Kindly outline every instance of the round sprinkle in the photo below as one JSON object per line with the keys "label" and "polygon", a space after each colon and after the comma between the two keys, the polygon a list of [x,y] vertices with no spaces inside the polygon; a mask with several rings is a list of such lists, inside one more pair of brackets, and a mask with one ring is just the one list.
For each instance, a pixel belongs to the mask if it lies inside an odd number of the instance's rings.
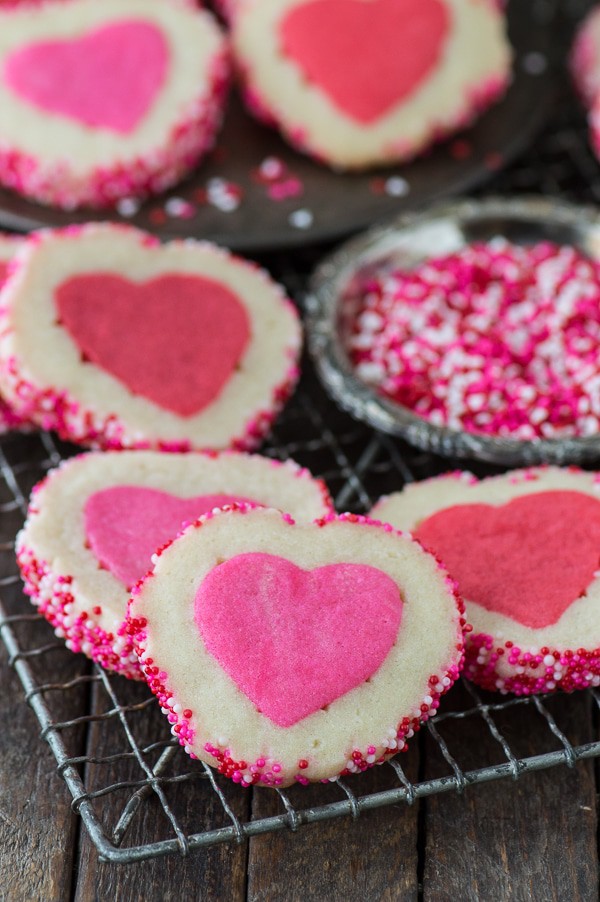
{"label": "round sprinkle", "polygon": [[314,219],[312,212],[308,209],[302,208],[291,213],[289,217],[289,222],[291,226],[300,229],[308,229],[312,226]]}
{"label": "round sprinkle", "polygon": [[400,197],[405,196],[409,193],[410,189],[409,183],[405,179],[398,176],[393,176],[385,180],[384,189],[389,196],[396,197]]}
{"label": "round sprinkle", "polygon": [[360,286],[358,296],[347,297],[351,309],[357,310],[348,349],[358,376],[386,396],[438,425],[475,433],[526,439],[592,435],[600,431],[600,362],[597,351],[600,341],[600,263],[590,260],[571,247],[545,242],[523,248],[498,237],[487,244],[474,244],[448,256],[430,259],[409,271],[386,271]]}
{"label": "round sprinkle", "polygon": [[547,58],[542,53],[534,51],[532,51],[524,55],[522,62],[522,68],[527,74],[536,76],[542,74],[547,70],[548,64]]}
{"label": "round sprinkle", "polygon": [[119,200],[116,206],[117,211],[122,217],[129,218],[135,216],[139,210],[140,206],[139,201],[133,198],[124,198]]}

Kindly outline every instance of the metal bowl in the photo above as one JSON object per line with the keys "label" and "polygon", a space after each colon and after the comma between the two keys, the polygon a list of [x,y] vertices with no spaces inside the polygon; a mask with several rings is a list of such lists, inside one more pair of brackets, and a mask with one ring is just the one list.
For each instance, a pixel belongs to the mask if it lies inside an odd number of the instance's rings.
{"label": "metal bowl", "polygon": [[429,257],[455,253],[468,244],[502,236],[514,243],[525,245],[545,240],[574,246],[589,257],[600,258],[600,213],[594,208],[580,207],[541,197],[515,197],[445,202],[419,213],[403,215],[385,226],[370,231],[346,243],[321,263],[312,276],[306,302],[308,344],[323,385],[336,402],[353,416],[384,432],[399,436],[418,447],[445,456],[473,458],[509,466],[549,463],[559,464],[580,463],[600,456],[600,435],[529,440],[485,435],[435,426],[410,410],[387,399],[356,376],[346,350],[346,340],[353,314],[349,300],[369,276],[397,268],[412,268]]}

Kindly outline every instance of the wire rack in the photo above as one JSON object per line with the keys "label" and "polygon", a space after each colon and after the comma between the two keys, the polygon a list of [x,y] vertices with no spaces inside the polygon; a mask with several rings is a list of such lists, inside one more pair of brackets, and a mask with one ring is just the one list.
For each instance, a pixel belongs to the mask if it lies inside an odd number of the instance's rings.
{"label": "wire rack", "polygon": [[[597,723],[600,718],[600,694],[593,689],[570,698],[568,718],[558,696],[518,699],[482,693],[467,681],[454,688],[407,758],[395,758],[380,767],[376,782],[363,775],[323,786],[271,791],[279,810],[264,817],[252,802],[253,790],[243,790],[187,756],[176,743],[147,688],[106,672],[79,655],[72,655],[23,597],[13,552],[14,536],[23,523],[30,489],[50,469],[75,450],[47,433],[7,435],[0,443],[0,634],[28,701],[41,725],[41,737],[48,743],[88,833],[103,860],[125,863],[173,853],[185,854],[217,843],[238,842],[256,835],[335,818],[355,818],[369,809],[416,800],[437,793],[462,790],[472,784],[521,776],[525,773],[561,765],[574,766],[579,760],[600,755],[600,739],[572,727],[580,721]],[[458,467],[457,461],[443,461],[353,422],[325,398],[308,365],[298,393],[278,422],[264,453],[279,459],[293,458],[326,480],[339,510],[367,511],[380,495],[400,488],[404,483]],[[600,167],[590,153],[581,112],[566,89],[553,122],[526,158],[495,179],[494,192],[536,191],[578,201],[600,201]],[[299,297],[303,291],[305,273],[317,256],[314,251],[268,260],[273,271]],[[437,771],[431,778],[413,760],[426,746],[435,748]],[[588,3],[570,0],[564,10],[579,17]],[[468,759],[457,751],[456,732],[471,745]],[[472,466],[479,476],[493,471],[489,466]],[[477,743],[483,732],[492,742]]]}

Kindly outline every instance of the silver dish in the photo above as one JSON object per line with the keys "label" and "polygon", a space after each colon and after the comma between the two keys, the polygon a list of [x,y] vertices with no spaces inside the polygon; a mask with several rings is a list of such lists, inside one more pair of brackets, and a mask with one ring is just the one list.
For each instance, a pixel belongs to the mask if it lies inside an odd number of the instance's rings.
{"label": "silver dish", "polygon": [[600,258],[600,213],[594,208],[580,207],[541,197],[514,197],[445,202],[418,213],[403,215],[392,222],[349,241],[321,263],[313,275],[306,301],[308,343],[320,378],[326,390],[340,406],[356,418],[383,432],[399,436],[417,447],[445,456],[473,458],[509,466],[549,463],[560,464],[579,463],[600,457],[600,436],[524,440],[476,434],[435,426],[406,408],[386,399],[355,375],[345,349],[348,326],[353,316],[348,300],[368,276],[398,267],[411,268],[429,257],[453,253],[470,243],[502,236],[517,244],[528,244],[544,240],[573,245],[588,257]]}

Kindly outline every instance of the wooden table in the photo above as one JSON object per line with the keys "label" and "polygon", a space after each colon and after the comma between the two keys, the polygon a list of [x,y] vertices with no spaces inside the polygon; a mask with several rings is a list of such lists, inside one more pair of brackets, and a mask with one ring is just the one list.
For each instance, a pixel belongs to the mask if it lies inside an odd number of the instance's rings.
{"label": "wooden table", "polygon": [[[38,723],[23,700],[21,686],[0,649],[0,670],[3,689],[0,705],[0,803],[0,898],[8,900],[143,900],[161,902],[184,899],[233,900],[398,900],[422,898],[428,900],[595,900],[598,896],[597,816],[594,761],[579,762],[572,770],[564,766],[521,777],[467,788],[461,796],[453,792],[362,814],[356,822],[348,818],[254,838],[241,845],[217,846],[192,853],[187,859],[172,856],[126,865],[103,863],[70,807],[71,800],[48,747],[38,739]],[[553,707],[572,740],[587,741],[593,734],[590,700],[564,697]],[[505,718],[502,727],[523,755],[540,750],[542,724],[532,726],[530,710],[521,710]],[[462,726],[456,723],[447,736],[464,766],[477,765],[492,739],[480,730],[473,743],[461,739]],[[239,809],[252,805],[254,816],[265,816],[279,808],[271,791],[246,792],[235,788],[233,803]],[[420,765],[424,775],[434,773],[441,763],[432,742],[425,740],[420,764],[416,745],[403,761],[407,772],[414,778]],[[355,792],[375,791],[381,782],[381,768],[356,779]],[[152,837],[156,832],[151,811],[135,829]],[[186,787],[178,799],[180,808],[193,803],[193,787]],[[65,679],[66,655],[56,655],[63,660],[55,676]],[[312,796],[318,801],[320,787]]]}
{"label": "wooden table", "polygon": [[[185,899],[244,900],[431,900],[595,900],[598,895],[597,813],[594,760],[467,787],[460,796],[454,789],[407,804],[403,802],[363,813],[355,822],[349,817],[257,836],[239,845],[235,843],[128,864],[102,863],[79,818],[72,812],[70,796],[47,746],[39,737],[40,726],[25,701],[23,689],[0,642],[0,724],[0,900],[143,900],[148,902]],[[42,650],[25,660],[39,682],[55,723],[68,723],[57,731],[73,758],[87,758],[81,771],[88,794],[141,776],[124,736],[121,718],[125,716],[139,746],[170,739],[166,724],[147,688],[114,676],[106,686],[84,657],[67,651],[45,622],[18,619],[10,624],[21,648]],[[484,702],[508,706],[441,720],[438,728],[448,753],[464,772],[507,762],[507,751],[518,760],[598,740],[598,705],[591,693],[547,699],[541,708],[487,695]],[[306,436],[295,454],[309,466],[317,454],[333,490],[351,504],[341,469],[352,454],[354,477],[375,496],[407,460],[416,477],[432,470],[430,457],[386,441],[374,443],[372,434],[329,407],[320,425],[329,447]],[[19,507],[43,468],[57,459],[54,441],[30,436],[5,440],[0,447],[3,483],[0,487],[0,516],[1,596],[10,616],[32,617],[17,580],[11,540],[23,516]],[[205,780],[192,779],[168,785],[168,801],[177,820],[191,833],[229,824],[220,801]],[[407,778],[415,783],[455,775],[435,738],[424,730],[401,761]],[[226,800],[241,822],[286,813],[275,791],[246,791],[225,780],[220,784]],[[124,840],[125,847],[150,843],[172,836],[160,805],[153,799],[142,804]],[[367,796],[400,784],[390,764],[346,781],[356,796]],[[122,788],[99,796],[93,804],[109,833],[134,789]],[[335,786],[291,789],[290,796],[296,808],[326,804],[345,798]],[[441,711],[472,711],[474,701],[465,687],[455,687]],[[201,768],[178,749],[179,759],[163,776],[191,770],[199,777]],[[291,427],[283,420],[277,440],[292,447]],[[120,709],[116,712],[108,691],[117,693]],[[292,429],[304,434],[301,418]],[[498,732],[495,738],[486,717]]]}

